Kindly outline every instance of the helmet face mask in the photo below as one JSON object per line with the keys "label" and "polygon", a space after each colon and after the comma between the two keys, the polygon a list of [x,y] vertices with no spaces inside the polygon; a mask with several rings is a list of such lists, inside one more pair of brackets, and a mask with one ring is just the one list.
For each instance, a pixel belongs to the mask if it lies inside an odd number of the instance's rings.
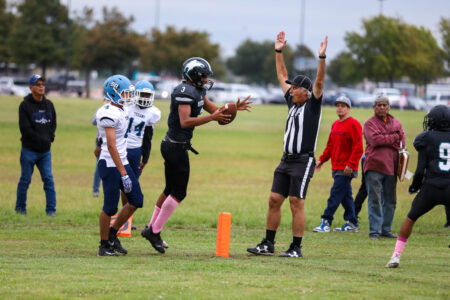
{"label": "helmet face mask", "polygon": [[212,80],[208,79],[207,82],[204,82],[203,79],[213,75],[213,73],[209,63],[205,59],[198,57],[192,57],[187,60],[183,63],[183,67],[182,72],[183,79],[190,81],[195,87],[207,89],[207,90],[211,89],[214,83]]}
{"label": "helmet face mask", "polygon": [[104,99],[112,102],[119,105],[124,106],[131,105],[134,101],[134,87],[129,80],[129,79],[122,75],[114,75],[105,80],[104,87]]}
{"label": "helmet face mask", "polygon": [[425,115],[423,125],[423,129],[426,130],[438,130],[450,128],[450,110],[447,106],[443,105],[437,105],[430,110],[430,112]]}
{"label": "helmet face mask", "polygon": [[153,85],[149,82],[145,80],[140,80],[142,81],[137,82],[135,86],[134,96],[135,100],[135,104],[141,107],[146,108],[151,107],[153,104],[155,93],[155,91]]}

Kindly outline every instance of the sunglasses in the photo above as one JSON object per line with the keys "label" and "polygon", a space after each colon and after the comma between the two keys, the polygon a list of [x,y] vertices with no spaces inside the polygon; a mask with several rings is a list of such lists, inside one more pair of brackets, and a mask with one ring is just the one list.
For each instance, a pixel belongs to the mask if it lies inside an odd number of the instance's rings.
{"label": "sunglasses", "polygon": [[45,87],[45,84],[43,83],[37,83],[33,86],[41,87]]}

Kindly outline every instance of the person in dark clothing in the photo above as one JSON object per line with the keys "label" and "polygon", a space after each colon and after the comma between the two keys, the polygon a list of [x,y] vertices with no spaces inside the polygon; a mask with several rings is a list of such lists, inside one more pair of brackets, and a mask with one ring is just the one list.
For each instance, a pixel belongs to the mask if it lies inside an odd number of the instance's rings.
{"label": "person in dark clothing", "polygon": [[[355,209],[355,213],[357,218],[362,208],[362,206],[368,195],[366,185],[364,172],[361,172],[361,185],[354,200]],[[361,159],[361,170],[365,169],[364,168],[365,155],[363,155]]]}
{"label": "person in dark clothing", "polygon": [[43,78],[39,75],[32,75],[29,80],[29,85],[31,93],[26,96],[19,107],[19,125],[21,133],[21,139],[22,145],[20,158],[21,170],[21,175],[17,189],[16,212],[20,214],[27,214],[26,206],[27,192],[31,179],[35,164],[40,172],[46,197],[46,212],[48,216],[54,217],[56,210],[56,196],[52,171],[51,153],[50,149],[55,137],[56,123],[56,113],[52,102],[45,97],[45,83]]}

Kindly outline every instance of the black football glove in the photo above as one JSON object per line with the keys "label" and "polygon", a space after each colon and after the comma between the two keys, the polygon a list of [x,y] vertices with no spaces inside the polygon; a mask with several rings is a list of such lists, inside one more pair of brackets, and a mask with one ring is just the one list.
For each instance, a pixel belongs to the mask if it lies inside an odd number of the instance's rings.
{"label": "black football glove", "polygon": [[408,189],[408,192],[411,194],[418,192],[419,188],[415,187],[412,185],[410,185]]}

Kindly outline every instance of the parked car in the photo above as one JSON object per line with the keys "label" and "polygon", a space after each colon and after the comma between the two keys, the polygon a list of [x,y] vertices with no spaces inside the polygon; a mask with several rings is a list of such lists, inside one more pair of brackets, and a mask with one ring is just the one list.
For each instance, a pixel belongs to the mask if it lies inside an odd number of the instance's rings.
{"label": "parked car", "polygon": [[426,110],[427,108],[427,104],[423,99],[416,97],[407,97],[407,105],[405,108],[405,109],[418,110]]}
{"label": "parked car", "polygon": [[174,80],[163,80],[156,84],[155,89],[155,99],[162,100],[170,100],[171,94],[176,86],[178,86],[181,82],[182,81]]}
{"label": "parked car", "polygon": [[381,94],[387,96],[389,99],[389,103],[392,108],[396,108],[405,107],[407,106],[407,101],[405,96],[401,93],[399,89],[393,88],[376,88],[373,92],[376,98],[376,96]]}
{"label": "parked car", "polygon": [[231,84],[219,83],[215,83],[211,91],[207,93],[207,97],[212,101],[220,103],[232,102],[236,102],[238,97],[242,100],[246,98],[246,97],[250,95],[250,101],[253,101],[253,104],[258,104],[262,103],[261,97],[257,91],[253,89],[248,85],[244,84],[237,84],[233,83]]}
{"label": "parked car", "polygon": [[62,73],[57,73],[46,79],[46,92],[55,91],[65,91],[78,93],[76,94],[81,97],[81,96],[85,90],[85,81],[79,80],[73,75],[69,74],[67,77],[67,89],[65,85],[66,83],[66,75]]}
{"label": "parked car", "polygon": [[267,89],[268,93],[266,96],[266,98],[262,99],[263,103],[274,104],[286,104],[286,100],[285,100],[283,91],[282,91],[281,87],[275,87]]}
{"label": "parked car", "polygon": [[3,94],[13,95],[17,96],[22,97],[26,96],[30,91],[28,83],[28,80],[25,78],[2,77],[1,77],[0,80],[0,93]]}
{"label": "parked car", "polygon": [[343,87],[345,88],[340,88],[336,91],[326,92],[323,97],[323,103],[326,105],[333,105],[336,98],[343,95],[350,99],[352,107],[371,107],[373,104],[374,96],[361,90],[350,88]]}
{"label": "parked car", "polygon": [[450,106],[450,93],[448,92],[437,92],[437,93],[430,95],[426,98],[427,109],[431,109],[433,107],[437,105],[445,105]]}

